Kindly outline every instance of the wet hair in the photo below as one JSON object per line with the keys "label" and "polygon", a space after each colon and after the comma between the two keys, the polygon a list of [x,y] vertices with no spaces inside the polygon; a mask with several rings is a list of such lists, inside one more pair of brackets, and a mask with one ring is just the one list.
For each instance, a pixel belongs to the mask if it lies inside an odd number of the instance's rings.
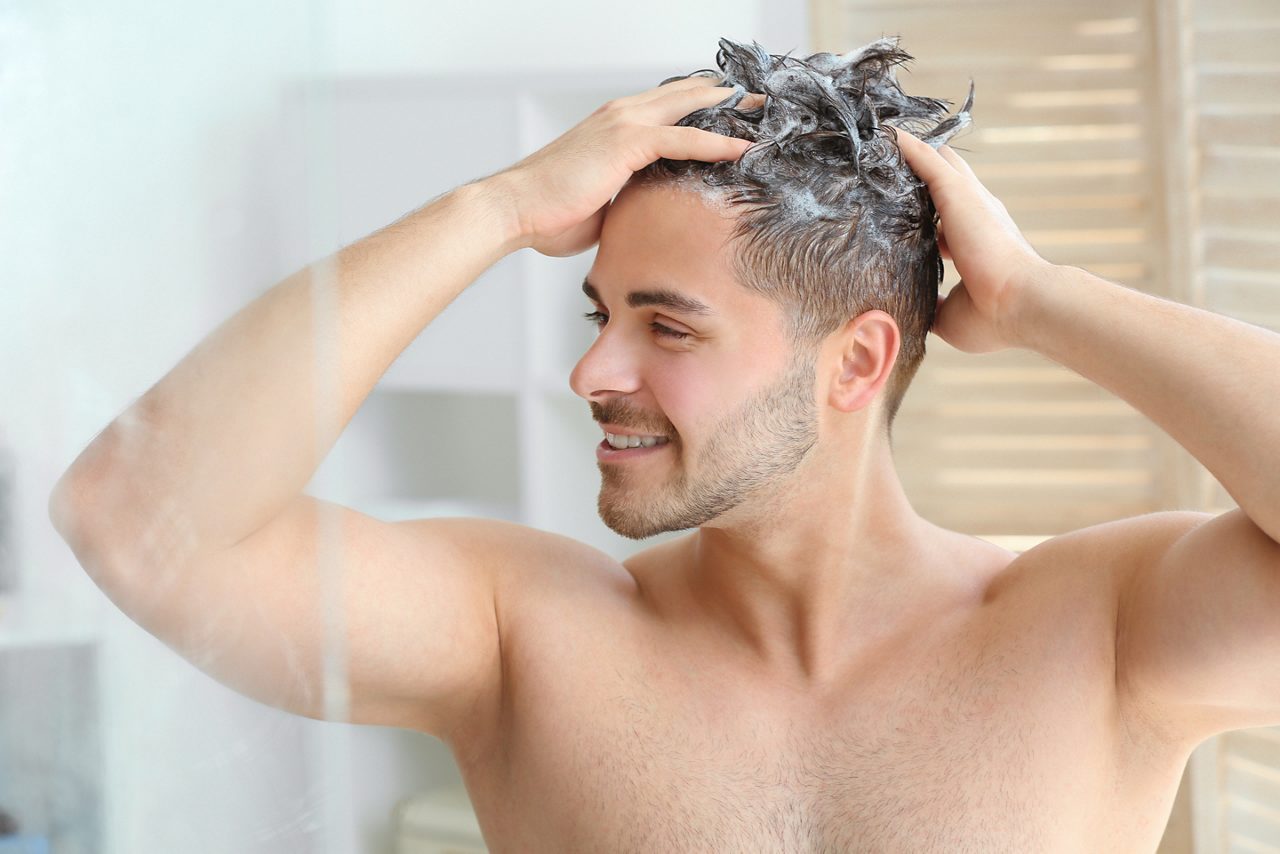
{"label": "wet hair", "polygon": [[[730,240],[733,267],[740,283],[781,305],[794,351],[812,359],[819,344],[853,317],[876,308],[890,314],[900,328],[901,344],[894,369],[883,391],[884,428],[889,439],[898,407],[925,354],[925,338],[934,318],[943,269],[936,239],[936,212],[926,186],[907,166],[898,147],[895,128],[900,127],[936,147],[970,124],[973,84],[958,114],[947,116],[947,100],[905,95],[895,78],[895,67],[914,58],[899,48],[896,37],[885,37],[845,54],[819,53],[803,58],[769,54],[754,40],[750,46],[721,38],[716,60],[719,71],[707,69],[666,79],[662,84],[695,76],[711,76],[737,91],[719,105],[695,111],[675,123],[756,142],[737,161],[657,160],[633,175],[628,185],[676,185],[699,192],[707,200],[739,211]],[[766,94],[764,105],[748,110],[736,109],[748,92]]]}

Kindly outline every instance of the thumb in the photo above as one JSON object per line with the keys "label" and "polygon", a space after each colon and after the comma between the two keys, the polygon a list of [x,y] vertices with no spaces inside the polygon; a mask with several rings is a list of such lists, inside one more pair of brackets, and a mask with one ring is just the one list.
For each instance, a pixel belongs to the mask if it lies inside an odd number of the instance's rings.
{"label": "thumb", "polygon": [[605,215],[609,205],[606,203],[593,214],[574,226],[535,246],[540,253],[552,257],[566,257],[580,254],[595,245],[599,240]]}
{"label": "thumb", "polygon": [[953,331],[962,320],[958,315],[963,314],[969,302],[969,297],[965,283],[961,280],[945,295],[939,294],[937,306],[931,331],[955,347]]}

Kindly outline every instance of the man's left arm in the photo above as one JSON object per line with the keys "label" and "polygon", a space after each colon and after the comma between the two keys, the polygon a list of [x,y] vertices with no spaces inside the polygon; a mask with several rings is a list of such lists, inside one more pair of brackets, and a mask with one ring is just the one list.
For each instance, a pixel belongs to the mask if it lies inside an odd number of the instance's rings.
{"label": "man's left arm", "polygon": [[1143,538],[1137,564],[1128,568],[1118,604],[1117,673],[1132,698],[1196,736],[1252,726],[1280,725],[1280,479],[1280,334],[1214,313],[1162,299],[1106,281],[1075,267],[1051,266],[1037,269],[1010,312],[1008,327],[1015,345],[1036,351],[1118,395],[1158,424],[1212,473],[1240,507],[1219,515],[1187,511],[1152,514],[1134,532]]}
{"label": "man's left arm", "polygon": [[989,352],[1007,347],[1029,347],[1123,398],[1170,434],[1215,476],[1240,507],[1218,515],[1188,511],[1156,513],[1123,521],[1132,538],[1129,564],[1120,568],[1117,605],[1117,679],[1124,700],[1170,726],[1181,737],[1197,740],[1225,730],[1280,724],[1280,441],[1280,333],[1113,284],[1077,268],[1050,264],[1034,252],[1001,204],[949,146],[933,147],[902,131],[899,146],[910,167],[925,181],[940,216],[939,245],[962,279],[941,301],[932,331],[965,352]]}

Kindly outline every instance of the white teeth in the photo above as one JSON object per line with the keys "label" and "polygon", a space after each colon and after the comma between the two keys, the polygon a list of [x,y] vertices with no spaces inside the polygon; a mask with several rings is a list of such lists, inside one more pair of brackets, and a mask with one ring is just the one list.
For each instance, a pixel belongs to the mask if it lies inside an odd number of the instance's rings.
{"label": "white teeth", "polygon": [[656,445],[665,444],[669,441],[666,437],[658,437],[624,436],[606,433],[606,440],[611,447],[618,450],[637,447],[651,447]]}

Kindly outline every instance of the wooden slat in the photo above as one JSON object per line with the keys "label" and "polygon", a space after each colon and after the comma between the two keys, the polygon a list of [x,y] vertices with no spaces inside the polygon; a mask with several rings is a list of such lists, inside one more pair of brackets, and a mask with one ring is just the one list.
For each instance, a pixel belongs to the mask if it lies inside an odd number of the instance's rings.
{"label": "wooden slat", "polygon": [[1208,143],[1204,146],[1202,158],[1201,191],[1207,194],[1246,199],[1268,199],[1275,202],[1280,186],[1280,151],[1275,148],[1237,146],[1224,143]]}
{"label": "wooden slat", "polygon": [[[1029,170],[1041,173],[1042,163],[1059,175],[1063,169],[1078,173],[1083,168],[1077,163],[1101,163],[1106,170],[1124,169],[1126,173],[1143,172],[1147,148],[1134,125],[1051,124],[1027,125],[1006,124],[990,118],[992,123],[977,131],[956,137],[954,149],[963,152],[976,171],[979,165],[990,166],[995,173],[1011,164],[1019,164],[1014,171],[1024,175]],[[1129,164],[1124,166],[1109,165],[1117,163]]]}
{"label": "wooden slat", "polygon": [[1280,233],[1263,231],[1250,235],[1242,231],[1206,234],[1204,241],[1204,261],[1206,265],[1218,268],[1250,270],[1280,270]]}
{"label": "wooden slat", "polygon": [[920,515],[936,524],[971,534],[1038,535],[1048,534],[1055,535],[1116,519],[1142,515],[1150,511],[1149,501],[1143,495],[1136,499],[1109,495],[1101,500],[1078,495],[1052,502],[1037,497],[1019,496],[988,500],[975,499],[970,491],[958,499],[951,493],[935,494],[933,489],[909,487],[904,483],[910,501]]}
{"label": "wooden slat", "polygon": [[1251,732],[1274,734],[1274,730],[1240,731],[1244,738],[1236,740],[1228,750],[1224,763],[1225,787],[1235,798],[1274,809],[1280,804],[1280,761],[1273,753],[1255,749],[1260,745],[1267,744],[1261,737],[1251,736]]}
{"label": "wooden slat", "polygon": [[[1081,93],[1126,91],[1134,93],[1138,101],[1142,102],[1142,77],[1136,68],[1050,68],[1040,64],[1019,68],[1017,75],[977,73],[983,67],[975,64],[973,73],[958,72],[953,63],[947,64],[937,62],[935,57],[915,51],[906,34],[902,36],[902,47],[917,57],[915,62],[899,69],[898,78],[905,91],[952,99],[958,105],[967,94],[969,77],[974,77],[976,110],[978,103],[1015,108],[1021,98],[1041,94]],[[1007,65],[1011,60],[996,59],[1001,66]]]}
{"label": "wooden slat", "polygon": [[1264,62],[1274,62],[1276,58],[1276,41],[1280,31],[1280,27],[1263,21],[1239,21],[1236,27],[1206,30],[1197,32],[1194,42],[1194,56],[1196,64]]}
{"label": "wooden slat", "polygon": [[1090,203],[1087,197],[1076,197],[1083,203],[1078,207],[1048,207],[1048,200],[1042,200],[1041,206],[1035,207],[1023,203],[1024,197],[1002,199],[1006,206],[1015,205],[1019,208],[1018,224],[1025,234],[1077,230],[1110,230],[1127,231],[1146,228],[1150,214],[1137,206],[1136,201],[1133,207],[1103,206],[1097,201]]}
{"label": "wooden slat", "polygon": [[1199,111],[1200,123],[1217,138],[1230,141],[1236,146],[1265,146],[1272,147],[1280,145],[1280,103],[1274,102],[1268,105],[1246,106],[1237,104],[1206,107]]}
{"label": "wooden slat", "polygon": [[1192,16],[1196,29],[1201,30],[1212,27],[1224,20],[1241,22],[1274,21],[1277,17],[1277,10],[1275,0],[1213,0],[1209,2],[1201,1],[1191,5]]}
{"label": "wooden slat", "polygon": [[1250,271],[1210,270],[1206,278],[1206,308],[1216,312],[1280,332],[1280,285],[1266,274],[1257,274],[1262,281],[1249,279]]}
{"label": "wooden slat", "polygon": [[1237,66],[1235,70],[1206,68],[1200,70],[1196,77],[1196,91],[1202,108],[1235,105],[1249,107],[1273,107],[1276,102],[1276,92],[1280,92],[1280,55],[1270,69],[1264,67],[1247,70]]}
{"label": "wooden slat", "polygon": [[1241,776],[1232,777],[1230,773],[1233,765],[1244,764],[1236,757],[1229,756],[1224,761],[1229,772],[1224,786],[1226,793],[1224,797],[1228,827],[1233,843],[1233,850],[1248,851],[1280,851],[1280,811],[1274,803],[1268,804],[1240,795]]}
{"label": "wooden slat", "polygon": [[1250,197],[1244,197],[1213,194],[1202,194],[1200,203],[1201,219],[1204,227],[1214,229],[1250,229],[1262,225],[1271,224],[1277,222],[1277,197],[1273,195]]}

